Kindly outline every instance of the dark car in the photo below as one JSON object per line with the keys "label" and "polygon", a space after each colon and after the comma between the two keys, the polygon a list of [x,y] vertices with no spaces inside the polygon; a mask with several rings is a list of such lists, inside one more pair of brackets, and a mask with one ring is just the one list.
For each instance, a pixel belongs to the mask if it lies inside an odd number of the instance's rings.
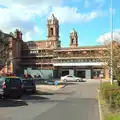
{"label": "dark car", "polygon": [[18,77],[0,77],[0,97],[11,97],[20,98],[22,96],[23,92],[23,87],[22,80]]}
{"label": "dark car", "polygon": [[22,80],[24,87],[24,92],[30,92],[35,93],[36,91],[36,85],[34,80],[32,79],[24,79]]}

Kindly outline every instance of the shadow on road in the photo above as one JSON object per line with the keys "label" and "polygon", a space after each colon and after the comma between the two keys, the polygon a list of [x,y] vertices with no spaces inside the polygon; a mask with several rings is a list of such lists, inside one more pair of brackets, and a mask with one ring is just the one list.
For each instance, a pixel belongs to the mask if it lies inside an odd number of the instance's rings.
{"label": "shadow on road", "polygon": [[23,106],[27,106],[28,104],[24,101],[20,101],[13,99],[1,99],[0,102],[0,107],[14,107]]}
{"label": "shadow on road", "polygon": [[66,85],[64,86],[71,85],[77,85],[77,83],[71,82],[65,82],[63,83],[59,83],[59,85]]}
{"label": "shadow on road", "polygon": [[87,82],[84,80],[80,82],[70,82],[58,83],[61,85],[77,85],[78,83]]}
{"label": "shadow on road", "polygon": [[81,82],[86,82],[86,80],[82,80]]}
{"label": "shadow on road", "polygon": [[61,95],[72,95],[76,92],[75,91],[69,92],[62,91],[60,92],[54,92],[54,94],[55,94],[58,95],[56,94]]}
{"label": "shadow on road", "polygon": [[35,95],[55,95],[52,93],[48,92],[44,92],[37,90],[39,91],[36,91]]}
{"label": "shadow on road", "polygon": [[34,95],[26,95],[24,96],[20,99],[25,100],[45,100],[50,98],[40,96]]}
{"label": "shadow on road", "polygon": [[74,91],[70,92],[60,91],[62,92],[57,91],[47,92],[40,92],[40,91],[37,93],[33,95],[58,95],[56,94],[65,95],[70,95],[74,94]]}
{"label": "shadow on road", "polygon": [[94,98],[75,98],[77,99],[72,99],[58,100],[53,100],[49,99],[41,100],[43,99],[37,100],[27,100],[30,102],[34,104],[37,104],[38,102],[41,103],[61,103],[67,105],[65,104],[69,104],[72,105],[70,104],[79,105],[80,103],[84,103],[87,104],[88,103],[93,105],[94,107],[94,103],[97,103],[97,100]]}

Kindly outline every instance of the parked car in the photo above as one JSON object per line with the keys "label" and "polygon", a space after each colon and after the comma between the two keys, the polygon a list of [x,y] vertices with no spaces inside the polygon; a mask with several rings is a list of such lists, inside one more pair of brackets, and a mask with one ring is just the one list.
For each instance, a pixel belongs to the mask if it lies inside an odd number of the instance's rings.
{"label": "parked car", "polygon": [[12,77],[0,77],[0,95],[1,99],[3,97],[11,97],[20,98],[22,96],[23,92],[23,87],[22,80],[18,77],[14,77],[16,76]]}
{"label": "parked car", "polygon": [[24,92],[30,92],[35,93],[36,91],[36,85],[34,80],[32,79],[24,79],[22,80],[24,87]]}
{"label": "parked car", "polygon": [[67,76],[63,76],[62,75],[61,80],[65,82],[69,81],[74,82],[80,82],[84,80],[82,78],[69,75],[65,75]]}

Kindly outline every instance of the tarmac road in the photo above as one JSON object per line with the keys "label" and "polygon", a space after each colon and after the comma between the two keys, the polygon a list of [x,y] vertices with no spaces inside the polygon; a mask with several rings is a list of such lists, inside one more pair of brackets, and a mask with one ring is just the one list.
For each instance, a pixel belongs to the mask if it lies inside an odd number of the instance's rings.
{"label": "tarmac road", "polygon": [[40,96],[38,95],[28,95],[23,97],[22,100],[0,100],[0,120],[75,120],[100,120],[99,118],[99,114],[97,98],[97,90],[99,82],[88,82],[90,83],[82,82],[78,83],[72,83],[67,86],[66,87],[48,94],[49,93],[44,93],[44,94]]}

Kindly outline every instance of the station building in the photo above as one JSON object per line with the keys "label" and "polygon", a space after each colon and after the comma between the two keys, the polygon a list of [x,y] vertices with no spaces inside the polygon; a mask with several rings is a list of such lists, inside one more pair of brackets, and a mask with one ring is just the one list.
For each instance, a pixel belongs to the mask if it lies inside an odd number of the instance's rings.
{"label": "station building", "polygon": [[11,72],[15,73],[21,70],[24,70],[24,72],[29,72],[34,75],[39,74],[42,76],[58,78],[61,76],[68,75],[73,75],[84,78],[89,79],[98,79],[100,74],[102,73],[104,79],[109,79],[109,69],[105,64],[103,57],[102,59],[104,51],[107,49],[104,45],[96,46],[90,46],[82,47],[78,45],[78,35],[76,30],[74,28],[70,33],[70,37],[69,41],[70,41],[69,47],[62,47],[61,44],[62,40],[59,39],[59,20],[52,14],[50,19],[48,19],[47,24],[48,36],[47,34],[48,39],[46,40],[42,40],[25,42],[22,38],[22,32],[18,30],[16,30],[14,34],[9,34],[11,35],[9,39],[10,39],[11,52],[10,55],[14,58],[10,61],[9,66],[3,68],[2,71],[5,72]]}

